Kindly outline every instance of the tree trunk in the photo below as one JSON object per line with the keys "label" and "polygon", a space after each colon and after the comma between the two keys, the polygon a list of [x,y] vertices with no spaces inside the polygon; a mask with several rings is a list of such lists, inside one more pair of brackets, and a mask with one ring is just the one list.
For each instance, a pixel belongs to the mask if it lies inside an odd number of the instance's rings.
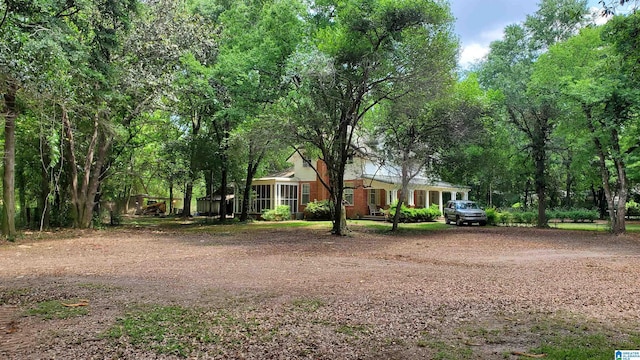
{"label": "tree trunk", "polygon": [[223,159],[223,165],[221,171],[221,176],[220,197],[221,195],[220,204],[220,221],[225,223],[227,214],[226,203],[226,198],[228,179],[227,159]]}
{"label": "tree trunk", "polygon": [[169,215],[173,214],[173,191],[174,189],[173,182],[172,180],[169,184]]}
{"label": "tree trunk", "polygon": [[44,229],[49,228],[49,195],[51,191],[50,186],[49,177],[49,173],[45,167],[49,165],[50,161],[49,150],[48,145],[46,140],[42,142],[42,161],[43,165],[41,169],[41,181],[40,192],[38,197],[39,221],[39,228],[41,232]]}
{"label": "tree trunk", "polygon": [[193,183],[191,179],[189,179],[185,187],[184,205],[183,207],[182,218],[186,218],[191,216],[191,206],[193,187]]}
{"label": "tree trunk", "polygon": [[610,229],[612,233],[617,235],[626,232],[626,222],[625,220],[627,192],[626,186],[626,173],[619,147],[617,131],[614,128],[611,132],[611,139],[612,141],[614,162],[618,178],[617,183],[619,188],[618,205],[615,204],[615,195],[610,185],[611,174],[606,163],[607,157],[601,141],[597,135],[596,126],[593,122],[590,107],[583,105],[583,109],[587,119],[588,127],[592,135],[592,139],[596,148],[600,167],[603,188],[607,204]]}
{"label": "tree trunk", "polygon": [[403,199],[401,198],[397,202],[395,214],[393,220],[392,228],[392,232],[394,232],[398,230],[398,225],[401,215],[402,204],[404,203]]}
{"label": "tree trunk", "polygon": [[566,194],[565,195],[564,206],[568,209],[572,207],[571,189],[573,182],[573,178],[571,172],[571,168],[572,158],[571,151],[569,151],[567,160],[565,162],[565,170],[567,174],[565,184],[565,190]]}
{"label": "tree trunk", "polygon": [[244,186],[241,212],[240,219],[241,222],[246,222],[248,219],[248,215],[249,205],[253,179],[257,171],[259,165],[265,153],[264,150],[258,158],[254,161],[251,155],[250,155],[247,167],[246,178],[245,186]]}
{"label": "tree trunk", "polygon": [[24,170],[22,166],[18,166],[17,171],[15,171],[19,200],[20,208],[19,217],[21,220],[21,224],[26,227],[31,228],[30,217],[30,213],[28,209],[27,201],[26,196],[26,183],[25,179]]}
{"label": "tree trunk", "polygon": [[545,211],[546,211],[546,192],[547,188],[546,175],[546,146],[544,141],[538,141],[538,143],[534,145],[534,153],[536,169],[535,172],[535,177],[536,193],[538,197],[538,217],[536,227],[540,228],[544,228],[548,227]]}
{"label": "tree trunk", "polygon": [[7,90],[4,95],[5,115],[5,139],[3,166],[4,171],[3,176],[3,201],[4,205],[2,215],[2,232],[5,237],[11,240],[15,239],[16,235],[15,218],[15,129],[18,110],[16,102],[16,98],[18,87],[15,82],[9,80]]}
{"label": "tree trunk", "polygon": [[[67,154],[71,170],[71,191],[72,215],[74,223],[74,227],[83,229],[91,227],[95,204],[96,195],[100,184],[100,174],[107,155],[108,150],[111,144],[111,139],[104,134],[100,134],[99,123],[99,113],[95,113],[93,121],[93,133],[88,146],[83,169],[82,178],[82,182],[79,182],[79,174],[78,169],[80,164],[76,155],[75,140],[67,112],[65,107],[61,105],[63,126],[68,144],[68,150]],[[96,157],[96,148],[98,149]]]}
{"label": "tree trunk", "polygon": [[617,173],[618,197],[618,202],[616,210],[616,220],[615,224],[612,224],[612,232],[617,235],[626,232],[626,203],[628,195],[626,170],[619,144],[619,136],[616,128],[611,129],[611,140],[613,149],[612,153],[613,153],[615,168]]}

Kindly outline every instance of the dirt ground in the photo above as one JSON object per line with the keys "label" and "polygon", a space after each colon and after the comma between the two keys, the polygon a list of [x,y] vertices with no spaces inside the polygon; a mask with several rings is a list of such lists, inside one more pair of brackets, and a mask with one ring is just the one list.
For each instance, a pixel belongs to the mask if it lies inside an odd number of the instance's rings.
{"label": "dirt ground", "polygon": [[[290,359],[427,359],[431,358],[516,359],[515,352],[526,352],[538,347],[546,333],[601,326],[618,329],[620,336],[640,328],[640,242],[638,235],[613,236],[603,233],[522,228],[454,227],[442,231],[407,233],[397,236],[356,228],[350,237],[332,237],[324,227],[279,228],[221,227],[168,230],[148,228],[51,234],[47,236],[29,235],[15,243],[0,243],[0,359],[171,359],[175,358]],[[206,326],[220,336],[211,342],[193,340],[186,354],[159,353],[154,347],[104,335],[128,313],[146,305],[197,309],[198,314],[222,314],[233,322],[212,321]],[[37,304],[53,300],[63,302],[86,301],[87,314],[63,319],[47,319],[27,314]]]}

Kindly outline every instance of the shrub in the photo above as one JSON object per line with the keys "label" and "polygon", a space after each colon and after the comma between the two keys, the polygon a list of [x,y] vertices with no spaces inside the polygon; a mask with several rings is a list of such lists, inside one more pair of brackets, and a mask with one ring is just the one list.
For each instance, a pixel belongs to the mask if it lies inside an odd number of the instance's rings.
{"label": "shrub", "polygon": [[525,224],[535,224],[537,221],[537,213],[527,211],[522,213],[522,222]]}
{"label": "shrub", "polygon": [[566,219],[571,219],[571,221],[575,223],[580,222],[591,222],[595,221],[598,217],[598,213],[594,210],[582,209],[571,209],[567,210],[551,210],[547,212],[548,219],[555,219],[559,220],[564,223]]}
{"label": "shrub", "polygon": [[501,212],[499,213],[498,214],[498,220],[501,224],[506,225],[510,224],[511,222],[511,214],[508,212]]}
{"label": "shrub", "polygon": [[264,211],[262,215],[262,219],[269,221],[279,221],[290,220],[291,216],[290,207],[287,205],[278,205],[276,209]]}
{"label": "shrub", "polygon": [[517,211],[512,213],[511,214],[511,219],[513,223],[518,224],[522,223],[524,222],[522,214],[524,213]]}
{"label": "shrub", "polygon": [[331,208],[330,204],[328,200],[324,200],[322,201],[316,201],[308,203],[304,211],[304,216],[305,220],[315,221],[326,220],[332,220],[331,212]]}
{"label": "shrub", "polygon": [[491,207],[485,210],[487,217],[487,223],[491,225],[497,225],[498,219],[498,215],[499,215],[496,209],[497,208]]}
{"label": "shrub", "polygon": [[[409,208],[403,204],[401,208],[400,218],[399,221],[408,223],[423,222],[429,222],[434,221],[437,217],[441,215],[438,205],[434,204],[427,208]],[[397,202],[390,207],[388,211],[387,216],[388,221],[392,221],[396,213]]]}
{"label": "shrub", "polygon": [[635,200],[630,200],[625,204],[626,210],[626,215],[629,216],[640,216],[640,204],[634,201]]}

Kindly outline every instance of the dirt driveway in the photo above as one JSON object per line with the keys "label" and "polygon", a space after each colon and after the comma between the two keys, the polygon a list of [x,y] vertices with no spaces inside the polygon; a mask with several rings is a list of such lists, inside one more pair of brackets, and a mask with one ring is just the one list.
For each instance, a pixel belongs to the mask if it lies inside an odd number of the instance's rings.
{"label": "dirt driveway", "polygon": [[[217,226],[207,230],[190,228],[184,231],[141,229],[53,235],[46,239],[0,244],[0,359],[157,359],[172,358],[292,359],[430,359],[514,359],[541,346],[550,336],[606,328],[619,340],[640,328],[640,239],[635,235],[613,237],[603,233],[515,228],[452,227],[446,230],[393,236],[357,228],[350,237],[337,238],[328,234],[325,228],[259,229]],[[44,316],[33,310],[53,302],[80,305],[85,312],[71,317]],[[142,320],[163,325],[164,337],[138,339],[127,323]],[[139,314],[162,314],[151,321]],[[141,333],[149,326],[135,328]]]}

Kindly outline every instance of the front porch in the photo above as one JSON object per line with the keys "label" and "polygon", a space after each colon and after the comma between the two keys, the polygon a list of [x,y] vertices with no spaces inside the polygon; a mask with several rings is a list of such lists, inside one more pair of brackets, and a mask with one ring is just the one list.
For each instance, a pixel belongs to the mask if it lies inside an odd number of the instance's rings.
{"label": "front porch", "polygon": [[[442,182],[433,182],[427,179],[422,178],[418,178],[413,180],[410,184],[407,196],[407,202],[406,206],[418,208],[427,208],[433,205],[437,205],[441,214],[447,201],[460,199],[467,200],[470,189]],[[376,214],[380,210],[388,210],[391,204],[397,201],[401,192],[398,178],[389,176],[372,178],[364,181],[364,185],[362,190],[364,193],[361,198],[366,201],[366,205],[362,207],[359,218],[363,219],[378,220],[384,220],[384,216]],[[347,210],[349,216],[349,210]]]}

